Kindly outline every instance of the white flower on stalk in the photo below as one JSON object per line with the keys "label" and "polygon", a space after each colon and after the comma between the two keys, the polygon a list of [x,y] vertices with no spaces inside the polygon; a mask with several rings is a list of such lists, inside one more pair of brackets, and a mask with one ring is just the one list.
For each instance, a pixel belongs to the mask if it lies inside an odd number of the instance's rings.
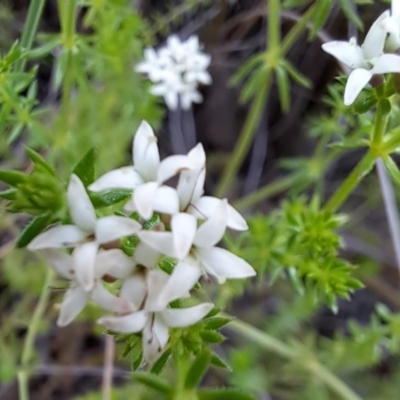
{"label": "white flower on stalk", "polygon": [[340,61],[353,69],[348,78],[346,85],[344,96],[344,104],[351,105],[355,100],[361,91],[369,82],[373,75],[389,73],[396,73],[400,72],[400,56],[392,54],[385,54],[383,53],[387,31],[385,25],[385,21],[390,16],[389,11],[385,11],[373,24],[367,34],[364,42],[362,46],[357,45],[355,39],[351,39],[350,42],[342,41],[334,41],[323,44],[322,47],[324,51],[332,55]]}
{"label": "white flower on stalk", "polygon": [[[205,179],[206,167],[205,165],[206,157],[202,144],[199,144],[189,152],[188,157],[196,164],[200,167],[196,169],[182,171],[179,178],[177,189],[179,200],[179,208],[181,212],[186,212],[201,220],[205,220],[213,214],[216,208],[223,200],[210,196],[203,196],[204,190],[203,188]],[[249,229],[245,219],[228,203],[227,206],[227,227],[240,231],[244,231]]]}
{"label": "white flower on stalk", "polygon": [[116,189],[121,188],[133,190],[133,195],[131,200],[126,204],[125,209],[131,212],[136,210],[143,219],[150,219],[154,211],[169,214],[173,214],[179,211],[179,200],[176,191],[172,188],[161,184],[183,170],[197,167],[188,157],[182,155],[169,157],[161,161],[157,144],[157,140],[151,127],[147,122],[143,121],[139,127],[135,135],[132,148],[133,160],[133,166],[119,168],[106,173],[89,186],[89,190],[97,192],[109,189]]}
{"label": "white flower on stalk", "polygon": [[95,210],[85,189],[81,181],[77,176],[73,174],[70,179],[67,192],[70,216],[75,225],[63,225],[52,227],[34,238],[28,246],[29,250],[36,250],[54,248],[74,248],[73,252],[74,268],[76,279],[83,288],[87,291],[91,291],[95,283],[95,263],[98,250],[101,245],[112,242],[125,236],[133,235],[141,229],[141,225],[132,219],[113,215],[97,219]]}
{"label": "white flower on stalk", "polygon": [[136,66],[136,71],[147,74],[150,80],[156,84],[149,90],[152,94],[164,97],[167,106],[172,110],[176,110],[179,105],[184,109],[189,109],[192,103],[201,103],[202,97],[197,88],[198,84],[210,85],[212,81],[210,74],[206,71],[211,61],[211,57],[201,51],[198,38],[195,36],[190,37],[187,41],[182,42],[177,35],[172,35],[167,40],[167,44],[157,52],[151,48],[145,49],[145,60]]}
{"label": "white flower on stalk", "polygon": [[144,359],[150,364],[154,363],[160,356],[168,343],[169,335],[169,328],[184,327],[192,325],[198,322],[212,310],[213,304],[209,303],[205,303],[192,307],[180,309],[175,309],[167,308],[167,303],[172,300],[165,298],[161,302],[159,296],[170,277],[164,272],[160,270],[144,270],[136,273],[125,281],[121,289],[120,296],[128,300],[137,306],[139,311],[120,316],[106,316],[99,319],[98,323],[115,332],[128,333],[142,332],[142,342]]}
{"label": "white flower on stalk", "polygon": [[215,246],[221,240],[225,232],[228,215],[228,208],[226,200],[222,200],[215,208],[210,217],[197,228],[197,221],[195,217],[186,213],[175,214],[171,219],[171,232],[142,231],[137,234],[143,242],[164,254],[178,259],[178,263],[175,267],[169,280],[160,296],[163,301],[180,298],[195,285],[201,275],[205,273],[215,276],[220,284],[227,279],[238,279],[250,277],[256,274],[253,268],[244,260],[225,249]]}
{"label": "white flower on stalk", "polygon": [[136,265],[131,257],[127,257],[119,248],[101,252],[97,255],[95,263],[94,282],[93,288],[89,291],[85,290],[76,278],[75,266],[73,257],[58,250],[52,249],[46,249],[41,252],[48,263],[61,277],[70,281],[70,285],[65,294],[60,309],[57,325],[62,327],[68,325],[83,309],[90,299],[104,309],[118,313],[123,314],[135,311],[135,306],[128,300],[111,294],[103,285],[102,280],[103,276],[110,276],[117,279],[126,278],[131,275]]}

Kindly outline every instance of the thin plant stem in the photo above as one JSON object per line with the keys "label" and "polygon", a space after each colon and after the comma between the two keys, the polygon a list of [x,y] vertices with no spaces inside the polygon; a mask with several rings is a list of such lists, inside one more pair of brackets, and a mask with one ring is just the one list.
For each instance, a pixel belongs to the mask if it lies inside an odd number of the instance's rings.
{"label": "thin plant stem", "polygon": [[280,39],[280,10],[280,0],[268,0],[268,15],[272,17],[268,17],[268,33],[267,42],[269,45],[269,49],[276,49],[279,47]]}
{"label": "thin plant stem", "polygon": [[377,169],[382,195],[384,201],[385,209],[387,217],[396,260],[397,267],[400,275],[400,220],[393,186],[391,181],[388,175],[384,164],[382,159],[378,157],[377,164]]}
{"label": "thin plant stem", "polygon": [[248,195],[238,200],[233,203],[235,208],[242,210],[247,208],[261,201],[271,197],[290,188],[294,184],[296,180],[296,176],[290,176],[281,178],[270,183],[262,187]]}
{"label": "thin plant stem", "polygon": [[[241,320],[235,319],[229,323],[228,328],[229,328],[250,340],[266,350],[271,351],[287,359],[292,360],[299,357],[298,349],[292,347],[264,332]],[[362,400],[360,396],[357,394],[341,380],[329,370],[314,359],[312,359],[312,363],[305,359],[303,364],[304,368],[312,372],[313,376],[318,378],[323,382],[334,392],[344,400]]]}
{"label": "thin plant stem", "polygon": [[243,128],[240,134],[239,139],[232,156],[224,171],[216,190],[216,197],[223,197],[232,181],[239,169],[250,148],[255,132],[265,105],[271,84],[272,76],[272,70],[270,70],[266,77],[264,84],[257,93],[256,97],[253,101],[250,111]]}
{"label": "thin plant stem", "polygon": [[40,296],[29,325],[26,338],[23,347],[20,366],[18,374],[19,400],[29,400],[28,382],[30,373],[29,372],[29,365],[32,359],[33,354],[34,340],[41,320],[43,316],[48,303],[51,291],[50,288],[54,273],[52,269],[47,268],[46,278]]}
{"label": "thin plant stem", "polygon": [[381,104],[382,103],[378,103],[378,105],[375,120],[374,129],[372,134],[371,145],[374,149],[378,150],[378,152],[381,151],[382,143],[383,145],[383,140],[387,125],[388,119],[388,118],[387,114],[385,114]]}
{"label": "thin plant stem", "polygon": [[280,48],[280,54],[283,56],[290,50],[294,44],[298,39],[300,34],[305,30],[308,24],[314,19],[315,11],[318,5],[316,2],[314,5],[309,8],[293,27],[285,36],[282,41]]}
{"label": "thin plant stem", "polygon": [[[20,42],[21,47],[25,50],[30,50],[32,46],[34,39],[36,35],[39,23],[43,10],[46,0],[31,0],[29,6],[27,17],[23,29]],[[26,63],[26,58],[17,61],[15,68],[15,72],[21,72],[24,70]]]}
{"label": "thin plant stem", "polygon": [[102,396],[103,400],[111,400],[111,394],[113,378],[113,373],[115,350],[115,343],[113,335],[106,335],[105,345],[104,360],[103,376],[102,385]]}
{"label": "thin plant stem", "polygon": [[325,210],[332,212],[334,212],[341,206],[351,193],[354,189],[360,182],[369,172],[375,164],[376,156],[372,150],[369,150],[359,162],[356,166],[328,201],[325,206]]}

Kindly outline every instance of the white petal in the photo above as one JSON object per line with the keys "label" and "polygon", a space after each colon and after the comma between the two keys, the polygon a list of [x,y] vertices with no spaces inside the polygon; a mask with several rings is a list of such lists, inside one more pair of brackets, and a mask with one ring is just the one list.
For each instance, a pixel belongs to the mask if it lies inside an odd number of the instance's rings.
{"label": "white petal", "polygon": [[103,251],[97,254],[95,269],[95,276],[99,278],[103,277],[105,275],[110,275],[116,278],[123,279],[127,278],[132,274],[136,267],[136,263],[133,257],[127,256],[122,250],[118,249],[112,249],[110,250]]}
{"label": "white petal", "polygon": [[397,73],[400,73],[400,57],[399,55],[391,54],[384,54],[378,58],[374,66],[371,71],[374,74]]}
{"label": "white petal", "polygon": [[75,247],[73,252],[74,268],[76,276],[78,283],[82,286],[84,290],[89,291],[93,289],[95,282],[95,262],[98,249],[98,244],[95,242],[86,242]]}
{"label": "white petal", "polygon": [[146,220],[150,219],[152,217],[153,211],[154,202],[156,194],[158,187],[158,182],[149,182],[142,185],[138,186],[135,190],[133,194],[133,200],[137,211],[142,218]]}
{"label": "white petal", "polygon": [[154,268],[157,266],[159,258],[160,258],[161,254],[143,242],[140,242],[135,249],[135,251],[133,257],[137,264],[149,268]]}
{"label": "white petal", "polygon": [[134,313],[123,316],[116,316],[118,317],[108,316],[102,317],[98,319],[97,323],[103,325],[108,329],[116,332],[127,333],[133,333],[141,331],[144,327],[146,323],[147,319],[147,314],[143,311],[139,311]]}
{"label": "white petal", "polygon": [[176,110],[178,107],[178,102],[179,104],[178,97],[178,93],[175,91],[170,91],[164,94],[164,100],[167,106],[170,110]]}
{"label": "white petal", "polygon": [[205,177],[205,169],[200,169],[196,171],[185,171],[180,174],[180,178],[178,184],[177,190],[180,202],[180,209],[183,211],[187,209],[188,205],[192,202],[196,201],[203,193],[203,189]]}
{"label": "white petal", "polygon": [[60,276],[66,279],[71,280],[74,278],[73,259],[71,255],[62,252],[57,250],[51,249],[45,249],[41,251],[41,252],[49,266],[53,268]]}
{"label": "white petal", "polygon": [[181,172],[187,170],[191,170],[197,167],[196,163],[187,155],[174,155],[166,158],[160,163],[160,167],[158,173],[157,179],[159,183],[164,182],[169,179]]}
{"label": "white petal", "polygon": [[174,238],[172,232],[160,232],[154,231],[142,230],[137,234],[141,241],[142,241],[147,245],[159,252],[168,256],[175,257],[176,251],[175,252]]}
{"label": "white petal", "polygon": [[165,306],[169,303],[177,299],[186,297],[188,293],[198,281],[201,275],[202,271],[199,265],[190,255],[185,261],[181,261],[175,266],[173,271],[167,282],[159,295],[159,301],[165,304]]}
{"label": "white petal", "polygon": [[146,275],[145,271],[138,271],[128,278],[124,280],[121,288],[120,295],[122,298],[126,299],[132,303],[137,309],[143,308],[147,293]]}
{"label": "white petal", "polygon": [[132,235],[136,233],[141,229],[141,225],[136,221],[130,218],[120,216],[110,215],[97,220],[95,231],[96,241],[102,244],[110,242],[123,237]]}
{"label": "white petal", "polygon": [[81,241],[87,237],[88,233],[82,230],[78,227],[74,225],[62,225],[58,226],[52,227],[44,232],[35,237],[27,246],[29,250],[36,250],[48,248],[64,248],[73,247],[77,243]]}
{"label": "white petal", "polygon": [[89,298],[89,293],[86,293],[80,286],[69,288],[65,294],[63,301],[60,308],[59,316],[57,320],[57,325],[61,327],[65,326],[72,322],[85,306]]}
{"label": "white petal", "polygon": [[148,311],[153,311],[151,312],[159,311],[165,308],[166,304],[161,302],[159,296],[169,279],[169,275],[163,271],[159,269],[155,269],[153,270],[147,270],[146,282],[147,286],[147,296],[145,306],[144,308]]}
{"label": "white petal", "polygon": [[329,54],[333,56],[341,62],[347,65],[352,68],[356,68],[364,66],[364,58],[363,53],[361,47],[355,44],[349,42],[343,41],[332,41],[322,45],[322,49]]}
{"label": "white petal", "polygon": [[373,75],[372,72],[364,69],[356,69],[351,72],[348,78],[345,89],[344,98],[344,105],[351,105],[355,100],[361,91],[368,83]]}
{"label": "white petal", "polygon": [[366,59],[372,59],[380,56],[383,52],[384,45],[386,37],[386,31],[384,25],[384,20],[390,16],[390,11],[385,11],[373,24],[369,30],[364,41],[362,48]]}
{"label": "white petal", "polygon": [[158,152],[157,140],[150,125],[146,121],[142,121],[134,137],[133,150],[133,159],[135,168],[143,178],[148,181],[151,180],[155,180],[157,176],[157,171],[160,163],[159,150]]}
{"label": "white petal", "polygon": [[226,229],[227,215],[227,199],[221,200],[210,216],[197,230],[193,243],[194,245],[202,247],[211,247],[216,245],[222,238],[224,234]]}
{"label": "white petal", "polygon": [[162,320],[157,315],[153,314],[149,318],[146,325],[143,330],[142,342],[143,346],[143,356],[147,363],[152,364],[160,357],[168,341],[169,337],[169,333],[168,328]]}
{"label": "white petal", "polygon": [[143,183],[143,179],[141,177],[133,167],[124,167],[113,170],[103,175],[90,185],[88,187],[89,190],[96,192],[102,191],[104,190],[117,188],[124,189],[133,189],[139,184]]}
{"label": "white petal", "polygon": [[[206,219],[210,217],[210,216],[221,201],[221,200],[215,197],[207,196],[202,196],[189,206],[187,211],[194,216],[199,219]],[[228,204],[227,215],[227,226],[232,229],[240,231],[244,231],[248,229],[247,221],[242,217],[240,213],[233,208],[230,204]]]}
{"label": "white petal", "polygon": [[196,234],[196,218],[189,214],[185,213],[179,213],[172,216],[171,223],[171,230],[173,234],[174,240],[175,254],[175,258],[182,259],[187,256],[192,246],[194,238]]}
{"label": "white petal", "polygon": [[150,93],[156,96],[164,96],[168,93],[168,89],[166,85],[164,83],[160,83],[155,85],[150,88]]}
{"label": "white petal", "polygon": [[157,188],[154,200],[153,206],[153,210],[158,212],[172,215],[179,212],[179,199],[178,194],[176,190],[170,187],[166,186],[162,186]]}
{"label": "white petal", "polygon": [[136,310],[135,306],[131,302],[124,298],[116,296],[112,294],[105,288],[101,282],[98,282],[95,286],[91,294],[91,297],[94,302],[102,308],[106,310],[115,312],[119,314],[125,314],[134,312]]}
{"label": "white petal", "polygon": [[224,249],[215,247],[210,249],[200,248],[196,248],[196,252],[200,259],[202,264],[206,271],[218,278],[219,282],[224,282],[225,279],[238,279],[250,277],[256,275],[255,270],[245,260]]}
{"label": "white petal", "polygon": [[211,303],[203,303],[196,306],[182,309],[169,309],[165,310],[160,313],[167,326],[172,328],[175,327],[184,327],[192,325],[198,322],[203,318],[213,309],[214,305]]}
{"label": "white petal", "polygon": [[91,202],[84,186],[80,179],[75,175],[75,174],[71,174],[67,192],[67,196],[71,218],[76,225],[83,230],[88,232],[93,233],[96,221],[96,216],[94,208]]}

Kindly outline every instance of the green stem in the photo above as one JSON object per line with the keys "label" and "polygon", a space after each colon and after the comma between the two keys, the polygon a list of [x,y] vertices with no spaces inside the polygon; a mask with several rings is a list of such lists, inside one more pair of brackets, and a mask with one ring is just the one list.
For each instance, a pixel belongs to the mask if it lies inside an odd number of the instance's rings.
{"label": "green stem", "polygon": [[76,0],[68,0],[66,3],[61,0],[59,0],[59,12],[62,30],[63,46],[66,53],[66,64],[62,90],[62,98],[60,115],[62,136],[59,145],[64,147],[69,128],[69,120],[71,93],[73,84],[72,61],[72,52],[74,45],[74,41],[76,22]]}
{"label": "green stem", "polygon": [[307,26],[310,21],[314,18],[316,8],[318,4],[316,3],[307,10],[307,11],[296,23],[293,27],[284,38],[281,44],[281,56],[283,57],[292,47],[294,43],[298,40],[299,36],[302,32]]}
{"label": "green stem", "polygon": [[229,186],[233,180],[249,150],[258,124],[262,114],[270,88],[272,75],[272,71],[270,69],[266,76],[264,84],[257,93],[256,97],[253,101],[250,111],[242,130],[237,144],[234,150],[234,152],[230,161],[226,166],[221,179],[216,190],[216,196],[220,197],[224,196]]}
{"label": "green stem", "polygon": [[[229,323],[228,327],[232,329],[265,349],[273,352],[281,356],[290,360],[294,359],[298,357],[298,351],[277,339],[242,321],[238,320],[234,320]],[[308,363],[306,359],[303,366],[311,372],[328,386],[331,390],[337,394],[344,400],[363,400],[355,392],[329,370],[316,360]]]}
{"label": "green stem", "polygon": [[[24,25],[20,43],[22,48],[25,50],[30,50],[32,46],[34,39],[36,35],[39,23],[46,0],[31,0],[29,7],[26,21]],[[25,69],[26,59],[21,59],[16,63],[15,70],[17,72],[21,72]]]}
{"label": "green stem", "polygon": [[338,209],[347,198],[350,194],[363,178],[363,177],[367,175],[374,165],[376,160],[376,154],[371,150],[369,150],[360,161],[338,189],[336,191],[329,200],[325,206],[326,211],[334,212]]}
{"label": "green stem", "polygon": [[280,39],[281,35],[280,22],[280,0],[268,0],[268,36],[267,41],[269,50],[279,48]]}
{"label": "green stem", "polygon": [[281,178],[265,186],[260,188],[246,196],[234,202],[234,207],[240,210],[245,209],[259,202],[277,194],[286,190],[290,188],[295,182],[297,177],[295,175],[291,175],[286,177]]}
{"label": "green stem", "polygon": [[388,119],[388,114],[383,110],[383,106],[381,102],[379,102],[378,105],[375,120],[373,134],[372,132],[371,146],[375,149],[379,151],[382,146],[384,137],[386,130]]}
{"label": "green stem", "polygon": [[53,277],[53,269],[47,268],[46,278],[40,296],[29,325],[22,352],[20,368],[18,374],[19,400],[28,400],[29,398],[28,384],[29,376],[29,365],[32,359],[34,345],[34,341],[40,322],[43,316],[48,303],[51,291],[49,290]]}

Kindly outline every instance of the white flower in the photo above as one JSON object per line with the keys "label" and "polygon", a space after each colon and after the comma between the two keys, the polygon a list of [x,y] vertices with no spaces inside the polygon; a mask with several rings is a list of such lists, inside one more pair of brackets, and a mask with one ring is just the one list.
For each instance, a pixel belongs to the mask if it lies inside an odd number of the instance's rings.
{"label": "white flower", "polygon": [[212,310],[213,304],[209,303],[205,303],[192,307],[181,309],[173,309],[167,308],[167,303],[159,301],[159,295],[165,285],[169,281],[169,276],[161,270],[145,270],[136,273],[125,281],[121,289],[121,297],[125,298],[140,308],[140,310],[123,316],[106,316],[99,319],[98,323],[103,325],[107,328],[117,332],[127,333],[142,332],[142,342],[144,359],[151,364],[159,358],[168,342],[169,336],[169,328],[184,327],[192,325],[198,322]]}
{"label": "white flower", "polygon": [[[209,218],[213,213],[222,200],[211,196],[203,196],[203,189],[206,169],[205,165],[206,157],[202,144],[199,144],[188,153],[188,157],[192,160],[194,165],[199,165],[199,168],[190,170],[182,171],[180,175],[177,189],[180,207],[180,212],[187,212],[202,220]],[[229,204],[227,204],[227,227],[240,231],[244,231],[249,228],[244,218]]]}
{"label": "white flower", "polygon": [[223,199],[215,208],[210,217],[197,228],[196,218],[190,214],[184,213],[175,214],[171,219],[171,232],[142,231],[138,233],[139,238],[145,243],[162,253],[178,259],[179,261],[159,298],[170,301],[182,297],[184,293],[190,290],[198,280],[201,274],[205,273],[215,276],[221,284],[227,279],[247,278],[255,275],[255,271],[246,261],[226,250],[215,246],[222,238],[225,232],[228,212],[227,202]]}
{"label": "white flower", "polygon": [[91,291],[95,283],[95,262],[97,253],[101,244],[105,244],[136,233],[141,229],[141,225],[132,219],[113,215],[97,219],[94,208],[81,181],[77,176],[73,174],[70,179],[67,192],[67,196],[71,218],[75,225],[64,225],[52,227],[39,235],[28,245],[28,249],[35,250],[53,248],[69,248],[74,247],[73,256],[76,279],[83,288],[87,291]]}
{"label": "white flower", "polygon": [[400,48],[400,0],[392,0],[391,9],[391,15],[386,18],[383,22],[387,33],[387,36],[385,44],[385,49],[388,51],[395,51]]}
{"label": "white flower", "polygon": [[75,268],[73,257],[58,250],[50,249],[46,249],[41,252],[50,266],[63,278],[71,281],[69,288],[64,295],[64,299],[60,307],[60,312],[57,321],[58,326],[66,326],[80,313],[85,306],[87,302],[91,299],[101,307],[107,310],[122,314],[135,311],[135,307],[131,302],[126,299],[115,296],[108,291],[102,284],[101,278],[107,275],[117,278],[126,278],[131,275],[136,265],[131,258],[127,257],[121,250],[117,249],[101,252],[97,255],[95,263],[94,280],[93,288],[89,291],[85,290],[76,279]]}
{"label": "white flower", "polygon": [[360,92],[368,83],[373,75],[397,72],[400,72],[400,56],[392,54],[383,54],[384,46],[387,32],[385,26],[385,21],[389,16],[389,11],[386,11],[376,20],[368,32],[364,42],[361,47],[357,45],[354,39],[349,42],[341,41],[335,41],[326,43],[322,45],[322,49],[353,69],[347,80],[344,97],[344,103],[348,105],[352,104]]}
{"label": "white flower", "polygon": [[157,140],[151,127],[147,122],[143,121],[139,127],[134,137],[132,150],[133,158],[133,166],[129,167],[124,167],[113,170],[105,174],[88,187],[95,192],[111,189],[122,188],[134,190],[132,198],[126,205],[125,209],[130,212],[137,211],[143,219],[150,219],[154,211],[170,214],[173,214],[179,211],[179,200],[176,192],[173,188],[163,185],[162,182],[166,181],[181,171],[187,169],[196,168],[192,160],[185,156],[179,155],[166,158],[161,163],[157,144]]}
{"label": "white flower", "polygon": [[136,71],[146,73],[151,81],[156,84],[150,90],[151,94],[164,97],[166,104],[171,110],[175,110],[180,106],[184,109],[189,109],[192,103],[201,103],[202,97],[197,88],[198,84],[210,85],[212,81],[210,75],[207,71],[211,61],[211,57],[201,51],[198,38],[194,36],[183,42],[176,35],[172,35],[167,40],[167,44],[157,52],[153,49],[149,48],[145,50],[145,60],[137,65]]}

